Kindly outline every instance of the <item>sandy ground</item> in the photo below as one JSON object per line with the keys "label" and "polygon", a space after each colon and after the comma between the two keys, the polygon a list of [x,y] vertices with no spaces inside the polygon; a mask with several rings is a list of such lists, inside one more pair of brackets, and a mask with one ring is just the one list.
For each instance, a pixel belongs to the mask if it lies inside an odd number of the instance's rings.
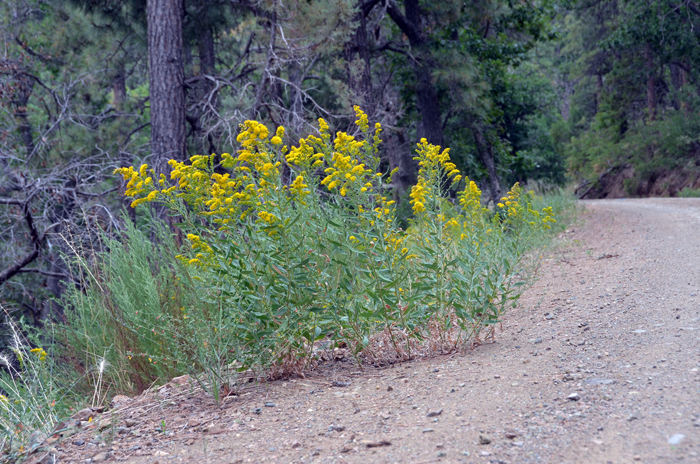
{"label": "sandy ground", "polygon": [[97,439],[96,431],[82,432],[55,443],[57,462],[200,463],[296,462],[301,463],[432,463],[633,463],[700,462],[700,199],[646,199],[587,202],[579,224],[560,237],[561,246],[546,255],[537,281],[524,295],[518,307],[505,316],[497,341],[460,354],[404,363],[390,368],[360,370],[346,362],[329,363],[305,379],[273,382],[228,399],[220,410],[204,397],[190,394],[187,386],[168,385],[147,401],[129,403],[108,419],[95,418],[105,428]]}

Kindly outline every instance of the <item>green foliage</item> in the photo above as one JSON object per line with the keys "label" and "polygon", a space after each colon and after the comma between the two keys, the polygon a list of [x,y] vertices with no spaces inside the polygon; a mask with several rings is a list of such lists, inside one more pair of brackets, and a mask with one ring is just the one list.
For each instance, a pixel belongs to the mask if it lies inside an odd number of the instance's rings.
{"label": "green foliage", "polygon": [[[177,249],[173,238],[160,222],[152,221],[151,233],[143,232],[125,218],[125,228],[117,239],[105,237],[104,251],[96,253],[92,250],[77,250],[74,256],[69,257],[75,275],[82,276],[81,286],[69,287],[62,302],[70,310],[66,312],[66,322],[57,332],[64,351],[63,356],[77,366],[89,367],[98,365],[104,360],[107,366],[102,379],[106,390],[125,392],[141,391],[157,380],[167,380],[202,365],[192,366],[193,355],[207,336],[195,329],[207,327],[212,321],[213,305],[206,303],[206,295],[196,291],[191,270],[186,268],[176,259]],[[77,388],[85,393],[95,387],[96,379],[92,376],[80,378]],[[194,310],[199,320],[196,325],[186,316]]]}
{"label": "green foliage", "polygon": [[[214,172],[213,157],[194,156],[189,164],[172,161],[174,185],[154,181],[146,166],[118,170],[129,181],[127,194],[135,196],[134,206],[147,201],[163,202],[182,219],[192,252],[179,257],[200,284],[196,291],[219,310],[208,324],[211,332],[196,357],[204,366],[206,380],[201,381],[218,401],[219,385],[230,382],[230,371],[252,370],[274,376],[298,372],[313,363],[318,344],[347,347],[359,361],[379,362],[406,359],[430,341],[443,350],[454,350],[494,334],[493,326],[520,294],[523,286],[518,274],[522,257],[553,220],[551,207],[534,210],[532,197],[515,186],[491,214],[481,204],[481,191],[469,180],[454,205],[446,200],[450,183],[461,179],[447,152],[424,141],[418,147],[419,181],[410,194],[415,218],[406,234],[397,226],[394,203],[385,196],[377,155],[380,126],[370,132],[366,116],[358,108],[357,123],[363,135],[359,140],[340,132],[332,141],[326,123],[321,119],[321,137],[310,136],[288,152],[281,148],[281,127],[271,139],[267,127],[249,120],[238,138],[242,145],[238,157],[222,154],[226,175]],[[289,165],[291,184],[282,183],[281,160]],[[312,174],[325,164],[325,178]],[[194,320],[195,313],[188,308],[185,314]]]}

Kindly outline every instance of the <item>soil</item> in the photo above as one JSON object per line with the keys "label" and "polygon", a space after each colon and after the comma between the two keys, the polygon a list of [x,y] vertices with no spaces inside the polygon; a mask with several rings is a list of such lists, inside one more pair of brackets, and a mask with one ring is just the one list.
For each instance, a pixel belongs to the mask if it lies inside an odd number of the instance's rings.
{"label": "soil", "polygon": [[600,175],[597,182],[592,184],[585,182],[577,187],[576,192],[582,199],[612,199],[632,197],[676,197],[684,188],[695,189],[700,188],[700,174],[694,162],[678,168],[659,168],[650,174],[643,175],[635,170],[631,164],[617,166],[610,168]]}
{"label": "soil", "polygon": [[518,307],[506,314],[496,340],[465,352],[402,363],[388,368],[357,368],[350,361],[326,363],[306,377],[255,385],[225,400],[220,409],[182,378],[155,391],[123,402],[68,437],[49,443],[58,462],[201,463],[295,462],[300,463],[433,463],[633,463],[700,462],[700,199],[647,199],[588,201],[579,223],[558,238],[559,244],[544,257],[538,281],[525,292]]}

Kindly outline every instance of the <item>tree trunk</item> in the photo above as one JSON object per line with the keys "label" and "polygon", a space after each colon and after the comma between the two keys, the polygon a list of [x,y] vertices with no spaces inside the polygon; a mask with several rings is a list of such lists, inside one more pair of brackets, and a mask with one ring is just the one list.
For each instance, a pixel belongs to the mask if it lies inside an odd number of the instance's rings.
{"label": "tree trunk", "polygon": [[184,160],[186,151],[184,75],[183,62],[183,34],[182,29],[183,7],[182,0],[148,0],[147,5],[149,72],[151,127],[151,146],[156,172],[168,174],[170,170],[167,164],[169,159]]}
{"label": "tree trunk", "polygon": [[650,121],[654,121],[656,114],[656,101],[655,82],[653,70],[653,55],[651,46],[648,42],[645,47],[645,56],[647,72],[647,97],[648,119]]}
{"label": "tree trunk", "polygon": [[422,30],[421,8],[418,0],[404,0],[405,16],[392,1],[387,4],[387,12],[400,29],[408,38],[414,53],[413,68],[416,81],[415,88],[418,109],[421,116],[418,129],[418,139],[426,138],[430,144],[444,146],[444,135],[437,91],[432,81],[433,61]]}
{"label": "tree trunk", "polygon": [[502,195],[498,174],[496,170],[492,144],[488,141],[483,129],[479,122],[475,122],[472,126],[472,131],[478,155],[480,160],[486,168],[488,175],[492,200],[496,203],[499,201]]}
{"label": "tree trunk", "polygon": [[348,77],[348,83],[354,94],[357,99],[356,104],[359,104],[366,113],[370,115],[374,115],[374,101],[372,87],[370,53],[370,48],[366,28],[366,20],[364,10],[364,0],[358,0],[358,12],[355,16],[354,21],[357,26],[355,33],[351,40],[346,43],[345,50],[345,58]]}
{"label": "tree trunk", "polygon": [[119,62],[114,76],[112,85],[113,95],[113,105],[117,112],[121,111],[123,105],[126,100],[127,95],[126,82],[126,73],[123,62]]}

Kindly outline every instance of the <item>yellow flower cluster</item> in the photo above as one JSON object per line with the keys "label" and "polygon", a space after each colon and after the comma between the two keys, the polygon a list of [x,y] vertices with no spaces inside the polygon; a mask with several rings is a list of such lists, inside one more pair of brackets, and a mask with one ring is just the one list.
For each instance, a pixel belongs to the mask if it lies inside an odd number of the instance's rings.
{"label": "yellow flower cluster", "polygon": [[293,197],[301,200],[303,198],[311,193],[308,186],[304,181],[304,176],[300,175],[295,178],[295,179],[289,186],[289,190]]}
{"label": "yellow flower cluster", "polygon": [[450,161],[449,152],[449,147],[440,152],[440,146],[433,145],[428,143],[427,139],[423,138],[418,145],[417,156],[413,159],[419,161],[419,165],[421,169],[427,172],[437,171],[441,174],[445,174],[449,178],[453,177],[453,183],[457,183],[462,177],[457,169],[455,164]]}
{"label": "yellow flower cluster", "polygon": [[410,197],[410,204],[412,204],[414,214],[417,214],[425,211],[425,206],[426,198],[428,191],[426,187],[426,180],[422,176],[418,178],[418,183],[411,188]]}
{"label": "yellow flower cluster", "polygon": [[338,132],[334,141],[334,149],[331,160],[332,165],[325,170],[327,176],[321,181],[321,185],[325,185],[330,191],[339,188],[340,196],[346,196],[349,189],[356,185],[364,180],[363,186],[358,189],[361,191],[371,191],[372,187],[372,182],[366,182],[366,176],[370,176],[374,174],[372,170],[366,168],[365,164],[360,162],[362,155],[361,149],[365,148],[366,141],[356,141],[354,137],[342,132]]}
{"label": "yellow flower cluster", "polygon": [[518,183],[516,182],[508,193],[503,197],[501,199],[497,206],[506,210],[508,217],[514,217],[518,215],[519,198],[522,190]]}
{"label": "yellow flower cluster", "polygon": [[44,361],[47,355],[47,353],[44,349],[40,348],[35,348],[30,350],[30,352],[36,355],[39,359],[39,361]]}
{"label": "yellow flower cluster", "polygon": [[[124,179],[128,181],[125,192],[125,196],[134,197],[140,196],[149,190],[153,189],[153,178],[148,175],[149,171],[153,175],[153,170],[148,170],[148,164],[142,164],[137,172],[133,166],[115,169],[113,173],[122,175]],[[152,190],[147,197],[134,200],[131,205],[134,208],[142,203],[155,200],[157,194]]]}

